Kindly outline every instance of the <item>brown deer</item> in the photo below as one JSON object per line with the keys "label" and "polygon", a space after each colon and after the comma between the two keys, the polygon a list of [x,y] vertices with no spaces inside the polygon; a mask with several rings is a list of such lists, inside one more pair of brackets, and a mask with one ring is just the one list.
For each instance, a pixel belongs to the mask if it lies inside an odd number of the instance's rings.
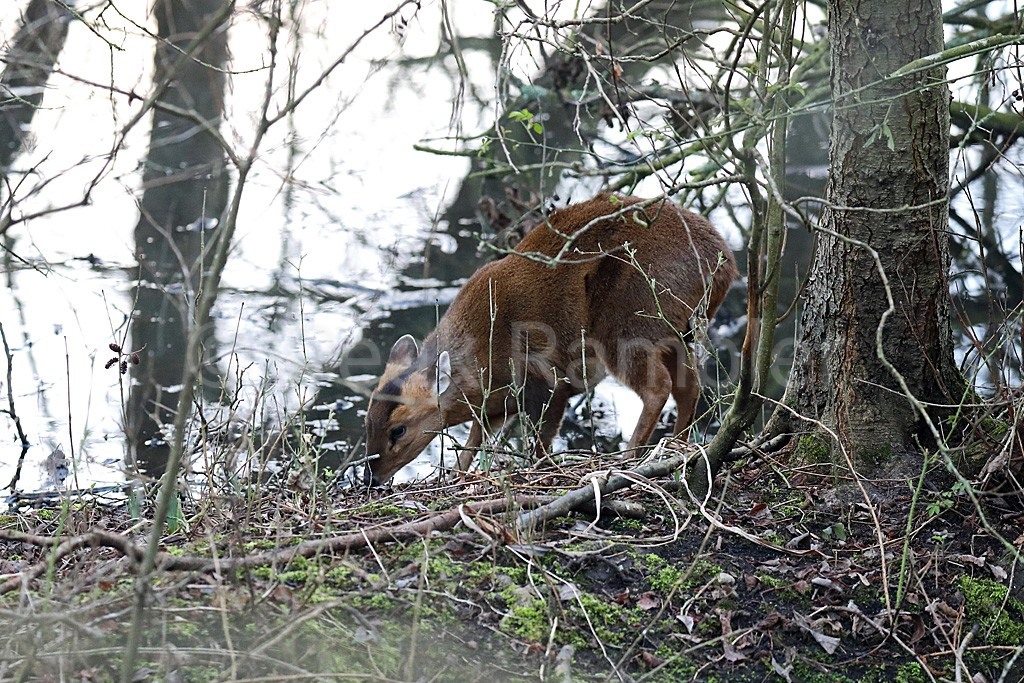
{"label": "brown deer", "polygon": [[648,200],[603,193],[590,200],[555,211],[522,239],[513,252],[482,267],[469,278],[420,350],[411,335],[395,342],[378,385],[372,394],[365,419],[367,453],[378,457],[369,461],[368,477],[375,483],[385,483],[400,468],[414,459],[442,429],[472,420],[471,432],[458,457],[458,469],[467,468],[487,434],[493,434],[510,418],[520,413],[535,427],[534,451],[546,452],[558,430],[569,398],[609,373],[641,397],[644,406],[629,443],[629,449],[648,444],[668,396],[672,395],[679,409],[674,434],[684,434],[693,420],[700,385],[690,345],[694,316],[712,316],[721,303],[737,273],[733,254],[710,222],[668,200]]}

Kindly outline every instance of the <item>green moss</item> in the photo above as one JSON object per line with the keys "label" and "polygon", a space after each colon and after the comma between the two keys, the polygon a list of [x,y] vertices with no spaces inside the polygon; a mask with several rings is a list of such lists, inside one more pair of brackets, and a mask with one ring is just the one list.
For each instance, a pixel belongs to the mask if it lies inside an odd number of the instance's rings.
{"label": "green moss", "polygon": [[276,577],[278,581],[289,584],[301,584],[305,583],[310,579],[310,575],[308,571],[303,569],[280,572]]}
{"label": "green moss", "polygon": [[223,679],[223,669],[219,667],[206,666],[200,665],[198,666],[191,666],[187,668],[188,680],[200,683],[207,681],[211,682]]}
{"label": "green moss", "polygon": [[266,581],[271,581],[275,579],[276,575],[275,570],[268,566],[262,566],[260,567],[255,567],[247,570],[243,569],[238,569],[239,578],[242,579],[247,573],[255,578]]}
{"label": "green moss", "polygon": [[[453,558],[444,548],[446,541],[437,539],[430,542],[426,548],[421,544],[415,544],[408,547],[398,556],[403,562],[420,565],[425,562],[423,569],[427,580],[433,585],[455,590],[461,587],[488,587],[493,581],[496,573],[504,570],[491,562],[481,561],[466,562]],[[517,582],[525,581],[525,571],[517,580]]]}
{"label": "green moss", "polygon": [[260,539],[247,542],[242,546],[245,550],[250,552],[262,550],[272,550],[280,546],[280,541],[272,539]]}
{"label": "green moss", "polygon": [[792,680],[804,683],[861,683],[845,676],[830,668],[830,667],[823,671],[818,669],[807,662],[802,661],[798,661],[794,663],[792,671]]}
{"label": "green moss", "polygon": [[650,572],[649,580],[652,588],[666,595],[674,591],[687,591],[699,587],[718,574],[723,571],[720,567],[706,560],[700,559],[690,565],[669,565],[666,560],[654,554],[647,554],[639,557],[640,561]]}
{"label": "green moss", "polygon": [[345,565],[338,565],[327,571],[324,578],[329,583],[338,586],[343,586],[352,583],[354,574],[351,568]]}
{"label": "green moss", "polygon": [[290,570],[308,570],[316,568],[316,564],[304,556],[296,555],[289,563]]}
{"label": "green moss", "polygon": [[195,639],[200,637],[206,631],[199,624],[191,621],[183,620],[176,620],[168,625],[168,632],[183,639]]}
{"label": "green moss", "polygon": [[514,584],[524,585],[527,579],[527,570],[523,567],[496,567],[496,572],[507,576]]}
{"label": "green moss", "polygon": [[882,444],[873,446],[865,446],[857,448],[854,453],[855,462],[863,463],[872,469],[878,469],[891,462],[894,456],[894,450],[890,444]]}
{"label": "green moss", "polygon": [[391,504],[377,503],[368,503],[361,508],[362,512],[381,517],[394,517],[407,516],[418,512],[410,507],[403,507]]}
{"label": "green moss", "polygon": [[279,569],[269,566],[261,566],[248,569],[238,569],[237,574],[239,580],[243,580],[247,575],[260,580],[281,582],[293,585],[304,584],[319,585],[322,581],[322,569],[319,563],[301,556],[297,556],[292,558],[287,566]]}
{"label": "green moss", "polygon": [[658,555],[652,553],[648,553],[635,556],[637,561],[650,570],[655,570],[665,566],[669,563],[665,559]]}
{"label": "green moss", "polygon": [[210,547],[209,542],[204,539],[191,546],[190,553],[194,555],[199,555],[206,556],[210,554]]}
{"label": "green moss", "polygon": [[396,605],[395,601],[386,593],[378,591],[371,594],[367,598],[365,593],[353,598],[352,603],[353,607],[360,608],[370,608],[383,611],[394,609]]}
{"label": "green moss", "polygon": [[763,573],[756,574],[756,577],[761,585],[767,588],[774,589],[781,589],[788,585],[786,581],[778,577]]}
{"label": "green moss", "polygon": [[578,601],[574,601],[572,611],[580,611],[582,618],[584,612],[596,635],[603,643],[613,645],[623,645],[623,635],[622,626],[625,620],[625,611],[620,605],[607,602],[592,594],[585,593],[580,595]]}
{"label": "green moss", "polygon": [[538,598],[528,604],[522,605],[510,605],[509,612],[501,619],[501,628],[507,632],[529,642],[543,642],[547,639],[550,628],[550,622],[546,602]]}
{"label": "green moss", "polygon": [[918,662],[908,662],[899,667],[896,672],[894,679],[894,683],[927,683],[929,679]]}
{"label": "green moss", "polygon": [[425,545],[422,543],[413,543],[403,547],[396,557],[403,562],[412,563],[418,563],[425,557],[432,557],[445,555],[444,547],[445,541],[440,538],[435,538],[427,541]]}
{"label": "green moss", "polygon": [[1018,600],[1008,596],[1008,587],[989,579],[961,576],[959,585],[964,597],[966,614],[968,619],[981,625],[981,635],[989,645],[1017,647],[1024,641],[1024,605]]}
{"label": "green moss", "polygon": [[429,579],[435,582],[450,582],[457,579],[461,581],[469,577],[465,567],[456,563],[447,554],[438,554],[430,557],[427,562],[426,567],[426,574]]}
{"label": "green moss", "polygon": [[681,586],[685,575],[683,571],[671,566],[667,566],[659,569],[650,576],[650,583],[652,588],[666,595],[678,589],[677,587]]}
{"label": "green moss", "polygon": [[665,662],[651,678],[645,676],[644,679],[653,683],[675,683],[679,681],[689,681],[694,680],[699,670],[698,666],[691,658],[680,654],[677,646],[663,643],[655,650],[655,656]]}
{"label": "green moss", "polygon": [[625,519],[621,518],[614,521],[611,528],[625,532],[638,532],[643,530],[644,526],[642,521],[633,519]]}
{"label": "green moss", "polygon": [[803,436],[798,441],[794,453],[797,461],[806,464],[830,464],[832,457],[832,449],[830,441],[823,435],[814,433]]}
{"label": "green moss", "polygon": [[997,440],[1003,439],[1010,432],[1010,423],[1004,420],[988,416],[980,420],[980,429],[984,432],[991,438]]}

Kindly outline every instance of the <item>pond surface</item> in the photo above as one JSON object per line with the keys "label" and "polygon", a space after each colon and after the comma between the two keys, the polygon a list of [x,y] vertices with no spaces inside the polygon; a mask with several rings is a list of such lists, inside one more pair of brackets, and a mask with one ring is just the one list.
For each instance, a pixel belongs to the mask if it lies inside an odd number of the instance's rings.
{"label": "pond surface", "polygon": [[[496,51],[489,3],[459,3],[457,33],[483,46],[463,50],[464,72],[438,39],[439,9],[428,5],[415,17],[410,10],[366,38],[305,102],[269,132],[247,180],[234,243],[205,340],[208,367],[199,399],[209,432],[231,437],[275,432],[290,423],[338,461],[358,448],[366,397],[393,341],[407,332],[422,340],[466,277],[488,257],[480,247],[477,203],[484,185],[471,177],[468,158],[417,151],[417,144],[451,150],[448,136],[486,131],[493,123]],[[24,454],[12,418],[0,415],[0,486],[16,478],[19,492],[118,484],[129,470],[154,475],[166,453],[166,426],[178,394],[184,332],[203,269],[194,267],[218,222],[213,207],[238,177],[234,171],[214,167],[187,187],[194,206],[185,210],[173,156],[156,163],[161,152],[173,153],[173,121],[148,116],[126,130],[139,100],[108,92],[111,83],[124,92],[147,93],[154,77],[154,17],[141,10],[138,15],[72,23],[24,147],[11,163],[15,217],[42,214],[9,227],[3,236],[0,320],[11,353],[10,382],[1,377],[30,446]],[[240,151],[252,140],[266,79],[265,28],[256,13],[239,12],[222,49],[231,56],[220,134]],[[299,65],[297,83],[303,89],[380,18],[380,8],[343,3],[309,3],[288,35],[288,53]],[[1016,240],[1024,207],[1021,177],[1010,165],[983,178],[972,200],[1003,245]],[[610,381],[598,389],[599,436],[615,441],[635,420],[640,404]],[[719,374],[728,375],[743,312],[742,291],[724,306],[711,340],[723,351]],[[825,171],[821,136],[805,136],[810,147],[794,159],[792,181],[819,192]],[[809,241],[804,230],[792,230],[789,297],[796,291],[792,275],[805,273]],[[739,197],[713,215],[737,250],[743,239],[732,218],[747,216]],[[429,475],[440,453],[436,443],[430,454],[398,475],[403,478]],[[581,198],[599,187],[593,182],[562,182],[548,190]],[[976,270],[966,266],[957,286],[974,295],[979,287]],[[778,385],[784,381],[791,334],[781,334]],[[0,33],[13,35],[18,13],[5,8]],[[196,452],[193,469],[208,472],[212,453]],[[166,228],[154,227],[147,217],[166,210]],[[273,458],[272,452],[242,449],[240,457]],[[216,163],[192,148],[190,165]],[[970,217],[973,209],[961,195],[953,206]],[[983,316],[973,331],[983,337],[991,325]],[[139,354],[138,366],[111,346]],[[526,76],[536,67],[526,55],[520,65]],[[637,189],[642,196],[657,191],[653,183]],[[1006,249],[1019,270],[1019,249]]]}

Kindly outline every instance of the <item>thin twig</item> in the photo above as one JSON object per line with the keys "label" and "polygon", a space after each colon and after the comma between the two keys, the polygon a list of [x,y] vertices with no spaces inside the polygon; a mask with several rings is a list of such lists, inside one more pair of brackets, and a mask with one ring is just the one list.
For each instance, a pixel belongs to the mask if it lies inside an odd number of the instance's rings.
{"label": "thin twig", "polygon": [[20,418],[17,414],[14,400],[12,376],[13,372],[13,355],[8,344],[2,323],[0,323],[0,338],[3,344],[7,365],[7,371],[6,376],[7,380],[8,408],[0,411],[10,416],[14,423],[21,445],[21,453],[12,479],[7,488],[13,492],[20,478],[21,470],[30,444],[22,426]]}

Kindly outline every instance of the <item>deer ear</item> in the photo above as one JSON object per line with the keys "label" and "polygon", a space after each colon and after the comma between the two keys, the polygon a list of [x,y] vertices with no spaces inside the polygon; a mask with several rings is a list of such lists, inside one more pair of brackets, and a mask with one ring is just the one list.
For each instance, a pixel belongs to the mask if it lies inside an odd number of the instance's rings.
{"label": "deer ear", "polygon": [[436,368],[436,395],[441,395],[448,389],[451,384],[451,363],[448,351],[442,351],[438,357]]}
{"label": "deer ear", "polygon": [[412,336],[407,334],[398,339],[395,343],[390,352],[388,360],[388,364],[395,364],[401,366],[408,366],[412,364],[418,356],[419,352],[417,344],[415,340]]}

